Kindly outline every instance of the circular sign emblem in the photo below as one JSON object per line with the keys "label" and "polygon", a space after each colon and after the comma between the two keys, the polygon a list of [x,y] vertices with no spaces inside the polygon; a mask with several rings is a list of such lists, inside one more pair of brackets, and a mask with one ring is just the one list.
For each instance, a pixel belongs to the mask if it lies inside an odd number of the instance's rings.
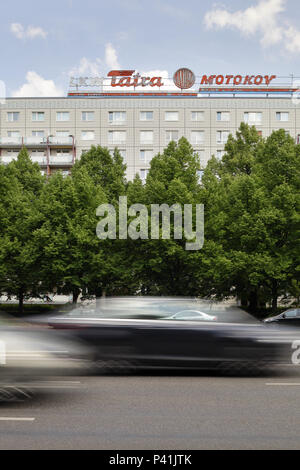
{"label": "circular sign emblem", "polygon": [[195,76],[193,72],[189,69],[185,68],[181,68],[176,71],[173,76],[173,80],[176,86],[181,89],[186,89],[190,88],[194,85],[195,81]]}

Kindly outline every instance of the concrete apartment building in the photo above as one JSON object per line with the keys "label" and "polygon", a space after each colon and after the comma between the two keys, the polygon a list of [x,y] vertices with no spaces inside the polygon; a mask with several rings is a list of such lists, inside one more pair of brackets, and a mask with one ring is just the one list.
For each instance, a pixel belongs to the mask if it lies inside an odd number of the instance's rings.
{"label": "concrete apartment building", "polygon": [[75,161],[93,145],[105,146],[111,150],[118,147],[127,165],[127,178],[132,179],[137,172],[144,180],[152,157],[163,150],[171,140],[177,140],[184,135],[189,140],[200,157],[201,164],[204,168],[212,154],[221,159],[229,133],[235,133],[241,122],[246,122],[257,127],[262,136],[268,136],[274,130],[282,128],[297,140],[300,134],[300,105],[290,97],[256,96],[204,96],[193,93],[171,93],[163,95],[158,93],[110,93],[97,94],[86,97],[79,94],[62,98],[8,98],[0,106],[0,161],[5,164],[16,158],[23,144],[27,148],[33,161],[38,162],[42,172],[49,175],[58,169],[67,175]]}

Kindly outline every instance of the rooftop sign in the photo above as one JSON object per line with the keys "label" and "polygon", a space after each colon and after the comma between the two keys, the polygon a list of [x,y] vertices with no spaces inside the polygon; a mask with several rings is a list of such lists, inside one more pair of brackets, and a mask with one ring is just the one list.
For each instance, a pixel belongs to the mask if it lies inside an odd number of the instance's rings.
{"label": "rooftop sign", "polygon": [[[125,93],[132,91],[132,95],[140,93],[145,94],[149,90],[150,95],[154,92],[158,95],[163,92],[174,96],[179,94],[179,87],[183,96],[188,93],[184,90],[190,90],[190,95],[232,93],[230,94],[247,93],[257,94],[282,93],[292,93],[299,90],[299,86],[294,89],[294,77],[278,77],[274,75],[255,74],[251,75],[233,74],[217,74],[213,75],[205,74],[196,77],[193,71],[187,68],[180,68],[173,74],[173,79],[160,76],[154,76],[142,75],[133,69],[121,70],[112,70],[108,72],[107,77],[71,77],[69,85],[70,91],[68,96],[82,95],[89,96],[106,95],[113,94],[118,91]],[[79,88],[87,90],[84,92],[79,92]]]}

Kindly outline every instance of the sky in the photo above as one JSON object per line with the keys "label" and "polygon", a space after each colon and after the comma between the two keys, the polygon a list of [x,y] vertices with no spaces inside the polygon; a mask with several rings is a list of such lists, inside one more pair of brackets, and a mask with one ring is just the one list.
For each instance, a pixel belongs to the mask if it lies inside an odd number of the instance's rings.
{"label": "sky", "polygon": [[110,69],[134,69],[140,72],[171,77],[179,67],[188,67],[198,76],[205,74],[275,74],[279,76],[300,75],[300,0],[225,0],[221,2],[192,0],[53,0],[11,0],[1,3],[0,25],[1,67],[0,79],[5,83],[7,96],[66,96],[70,76],[106,76]]}

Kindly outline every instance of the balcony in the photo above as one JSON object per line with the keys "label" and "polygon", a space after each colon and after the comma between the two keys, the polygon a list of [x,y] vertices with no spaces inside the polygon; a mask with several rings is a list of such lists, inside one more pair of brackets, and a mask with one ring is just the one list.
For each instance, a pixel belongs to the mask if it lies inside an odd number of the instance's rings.
{"label": "balcony", "polygon": [[46,147],[47,145],[51,147],[59,146],[64,147],[73,147],[74,143],[72,136],[62,137],[56,137],[52,136],[46,137],[39,137],[33,136],[31,137],[0,137],[0,148],[15,147],[21,147],[24,145],[29,148],[36,147]]}
{"label": "balcony", "polygon": [[2,156],[0,159],[0,163],[4,164],[8,164],[12,162],[14,160],[16,160],[18,155],[17,154],[13,156]]}
{"label": "balcony", "polygon": [[47,159],[45,155],[31,155],[31,159],[33,163],[37,163],[42,166],[46,166],[47,164]]}
{"label": "balcony", "polygon": [[66,166],[71,166],[73,162],[73,155],[69,154],[70,155],[65,154],[67,155],[54,156],[50,156],[49,161],[49,165],[52,166],[59,166],[57,167]]}
{"label": "balcony", "polygon": [[72,147],[73,145],[73,138],[72,136],[60,137],[56,137],[50,136],[49,139],[49,145],[52,146],[65,146]]}
{"label": "balcony", "polygon": [[0,147],[15,147],[22,146],[22,137],[0,137]]}

